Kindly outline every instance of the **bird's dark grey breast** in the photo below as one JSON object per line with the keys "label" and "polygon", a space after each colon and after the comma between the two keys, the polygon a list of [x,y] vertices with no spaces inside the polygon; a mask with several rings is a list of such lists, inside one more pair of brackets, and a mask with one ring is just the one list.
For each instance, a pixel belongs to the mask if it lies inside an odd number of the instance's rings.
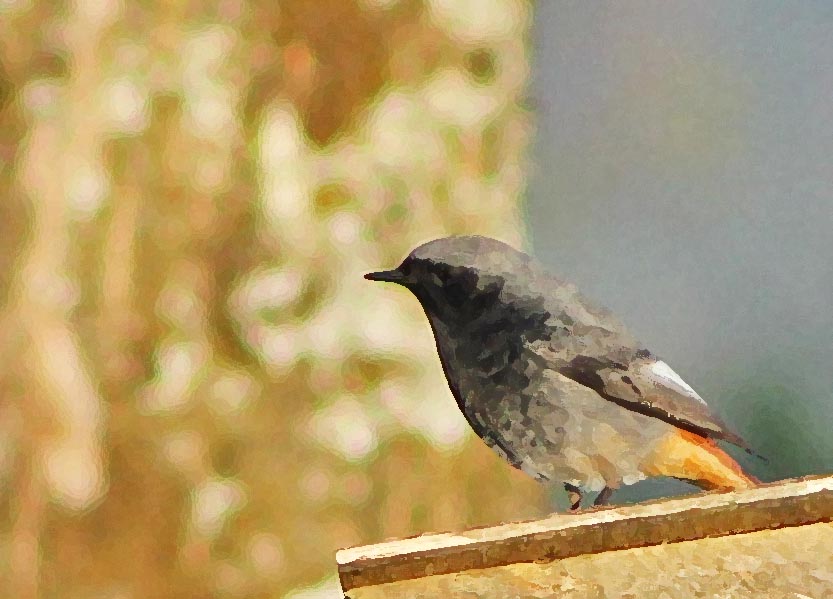
{"label": "bird's dark grey breast", "polygon": [[[496,279],[489,285],[481,286],[482,293],[470,296],[456,306],[452,316],[443,317],[426,309],[436,339],[438,351],[449,385],[459,407],[474,430],[483,440],[516,467],[523,458],[528,444],[536,445],[545,444],[553,451],[558,451],[560,425],[566,422],[568,414],[549,402],[546,391],[541,385],[543,372],[551,366],[533,349],[537,343],[548,341],[552,336],[566,333],[566,326],[547,309],[545,298],[535,293],[519,292],[504,280]],[[546,422],[541,422],[541,413],[546,413]]]}

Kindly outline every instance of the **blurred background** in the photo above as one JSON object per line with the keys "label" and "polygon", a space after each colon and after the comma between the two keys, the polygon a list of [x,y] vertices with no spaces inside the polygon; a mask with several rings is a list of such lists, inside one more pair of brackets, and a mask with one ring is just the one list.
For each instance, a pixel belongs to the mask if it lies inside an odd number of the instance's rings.
{"label": "blurred background", "polygon": [[[334,549],[388,538],[541,516],[564,502],[505,465],[469,432],[446,387],[427,323],[407,291],[369,284],[360,277],[367,270],[394,266],[416,244],[445,234],[481,232],[532,250],[552,269],[619,313],[635,334],[673,365],[770,463],[742,459],[764,479],[833,470],[830,339],[833,332],[833,197],[833,7],[827,2],[740,2],[699,5],[678,1],[528,3],[521,0],[232,0],[153,2],[0,0],[0,595],[24,598],[252,597],[337,598]],[[660,482],[624,490],[613,500],[628,501],[691,488]]]}
{"label": "blurred background", "polygon": [[[528,190],[528,229],[538,258],[591,296],[614,310],[641,341],[672,365],[769,463],[734,453],[754,473],[766,480],[833,471],[833,306],[833,3],[822,1],[788,5],[773,0],[701,3],[642,0],[627,3],[562,1],[535,4],[532,89],[536,106],[536,138]],[[691,492],[684,483],[651,481],[615,493],[613,501],[627,501],[674,492]]]}

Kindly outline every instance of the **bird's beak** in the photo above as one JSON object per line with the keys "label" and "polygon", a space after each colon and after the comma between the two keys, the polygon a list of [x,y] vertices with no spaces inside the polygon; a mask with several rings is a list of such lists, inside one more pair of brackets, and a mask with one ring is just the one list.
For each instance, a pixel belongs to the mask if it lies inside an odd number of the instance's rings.
{"label": "bird's beak", "polygon": [[368,273],[364,275],[365,279],[373,281],[400,283],[405,282],[405,275],[394,268],[393,270]]}

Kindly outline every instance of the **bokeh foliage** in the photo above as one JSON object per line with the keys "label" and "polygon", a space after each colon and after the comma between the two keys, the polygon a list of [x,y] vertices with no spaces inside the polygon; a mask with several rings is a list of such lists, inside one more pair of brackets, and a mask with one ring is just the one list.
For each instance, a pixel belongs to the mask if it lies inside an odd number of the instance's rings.
{"label": "bokeh foliage", "polygon": [[392,266],[415,244],[443,234],[477,231],[520,242],[519,204],[530,126],[523,104],[527,67],[528,5],[520,0],[465,1],[443,0],[128,2],[89,0],[48,3],[11,0],[0,3],[0,495],[0,595],[22,597],[277,597],[308,586],[309,596],[334,592],[334,549],[384,538],[534,516],[544,508],[543,492],[471,439],[444,384],[426,323],[408,295],[362,281],[365,270]]}

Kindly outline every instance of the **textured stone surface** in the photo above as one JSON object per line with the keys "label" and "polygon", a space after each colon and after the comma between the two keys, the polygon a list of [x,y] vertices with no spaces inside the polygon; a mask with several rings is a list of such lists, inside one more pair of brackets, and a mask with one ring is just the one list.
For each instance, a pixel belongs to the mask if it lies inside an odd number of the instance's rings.
{"label": "textured stone surface", "polygon": [[[526,593],[554,587],[563,590],[601,589],[617,597],[629,588],[664,589],[686,584],[683,597],[701,588],[721,589],[731,580],[748,581],[751,589],[763,589],[776,570],[783,570],[786,578],[809,589],[833,582],[833,531],[828,523],[833,521],[833,476],[781,482],[737,492],[707,494],[570,514],[555,514],[536,521],[513,523],[455,533],[433,534],[340,551],[337,556],[342,587],[352,597],[363,597],[368,588],[415,589],[429,593],[474,591],[515,585]],[[623,556],[619,567],[616,555]]]}
{"label": "textured stone surface", "polygon": [[542,564],[526,563],[399,582],[348,591],[350,599],[409,597],[554,597],[600,599],[605,598],[680,598],[684,597],[801,599],[833,597],[833,523],[821,523],[805,526],[580,556]]}

